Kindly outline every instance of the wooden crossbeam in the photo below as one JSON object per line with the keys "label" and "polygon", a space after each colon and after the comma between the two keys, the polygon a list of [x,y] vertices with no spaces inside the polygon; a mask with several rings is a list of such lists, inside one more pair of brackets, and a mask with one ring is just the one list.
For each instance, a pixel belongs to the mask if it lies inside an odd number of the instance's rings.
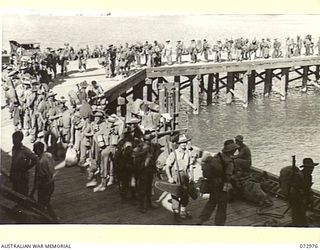
{"label": "wooden crossbeam", "polygon": [[259,78],[264,81],[265,79],[264,75],[265,77],[265,70],[264,72],[258,73],[256,73],[256,77],[260,77]]}
{"label": "wooden crossbeam", "polygon": [[290,82],[297,80],[302,78],[302,76],[300,76],[287,80]]}
{"label": "wooden crossbeam", "polygon": [[273,73],[273,77],[275,77],[279,80],[281,80],[281,75],[280,77],[281,73],[281,72],[277,73]]}
{"label": "wooden crossbeam", "polygon": [[238,76],[238,74],[236,74],[234,75],[235,79],[235,82],[234,83],[240,82],[243,83],[243,79]]}

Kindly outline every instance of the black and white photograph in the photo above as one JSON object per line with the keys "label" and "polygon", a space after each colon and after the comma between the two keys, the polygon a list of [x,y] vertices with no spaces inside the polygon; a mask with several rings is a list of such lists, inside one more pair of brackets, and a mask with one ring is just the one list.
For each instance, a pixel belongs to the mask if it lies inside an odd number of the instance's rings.
{"label": "black and white photograph", "polygon": [[201,227],[205,226],[274,227],[318,228],[320,224],[320,14],[286,14],[164,13],[158,14],[146,12],[130,13],[95,11],[64,12],[27,10],[2,14],[1,131],[0,224],[21,224],[166,225]]}

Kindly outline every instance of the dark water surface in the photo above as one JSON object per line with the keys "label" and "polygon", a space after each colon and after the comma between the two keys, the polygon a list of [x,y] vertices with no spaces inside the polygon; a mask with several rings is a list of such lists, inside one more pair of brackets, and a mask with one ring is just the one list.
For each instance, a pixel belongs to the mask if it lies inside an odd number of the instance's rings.
{"label": "dark water surface", "polygon": [[[310,91],[306,94],[295,90],[291,90],[287,99],[285,102],[281,102],[278,96],[264,97],[257,97],[246,110],[239,104],[226,105],[223,101],[213,106],[203,107],[199,116],[190,116],[189,132],[193,139],[193,143],[198,146],[211,152],[217,152],[222,149],[223,143],[226,139],[233,139],[237,134],[241,134],[245,137],[245,142],[250,148],[252,152],[253,162],[253,166],[278,174],[280,169],[284,166],[291,164],[291,156],[296,155],[297,163],[300,167],[303,158],[307,157],[311,157],[318,162],[320,161],[320,91]],[[320,166],[314,170],[314,187],[320,190]]]}

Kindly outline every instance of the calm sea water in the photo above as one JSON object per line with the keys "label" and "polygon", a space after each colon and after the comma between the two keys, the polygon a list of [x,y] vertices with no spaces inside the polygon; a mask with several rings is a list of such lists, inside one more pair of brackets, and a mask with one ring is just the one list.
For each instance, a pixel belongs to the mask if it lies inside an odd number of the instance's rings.
{"label": "calm sea water", "polygon": [[[320,35],[320,29],[315,29],[320,22],[320,15],[195,15],[191,16],[160,16],[138,17],[65,17],[41,16],[4,16],[2,20],[2,48],[9,48],[8,40],[28,40],[40,42],[42,47],[62,47],[64,42],[68,42],[75,47],[104,44],[154,40],[162,41],[169,39],[173,41],[182,40],[188,44],[190,39],[206,39],[210,41],[215,41],[219,39],[240,37],[257,38],[267,37],[283,39],[287,36],[305,35],[311,33],[316,40]],[[273,96],[269,98],[258,97],[246,110],[239,105],[226,106],[224,102],[208,107],[203,107],[199,116],[190,118],[190,131],[194,144],[215,153],[222,148],[223,141],[233,137],[238,134],[244,135],[246,142],[252,150],[254,166],[273,172],[277,175],[281,167],[291,164],[291,156],[296,154],[299,165],[304,157],[311,157],[320,162],[320,111],[319,92],[310,92],[306,95],[291,89],[287,102],[280,102],[279,97]],[[315,170],[315,187],[320,191],[320,167]]]}

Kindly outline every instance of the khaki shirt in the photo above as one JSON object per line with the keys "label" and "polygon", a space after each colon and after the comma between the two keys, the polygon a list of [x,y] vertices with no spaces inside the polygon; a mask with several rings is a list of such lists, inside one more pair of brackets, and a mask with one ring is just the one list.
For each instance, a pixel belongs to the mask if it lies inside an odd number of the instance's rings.
{"label": "khaki shirt", "polygon": [[189,150],[183,150],[179,148],[175,150],[175,153],[173,152],[170,153],[167,159],[166,164],[168,166],[174,171],[182,171],[186,171],[189,169],[191,162],[191,155]]}
{"label": "khaki shirt", "polygon": [[53,176],[55,172],[54,165],[54,161],[51,153],[47,152],[45,152],[41,157],[38,163],[37,176],[37,180],[39,184],[46,184],[51,182],[52,180],[53,182]]}
{"label": "khaki shirt", "polygon": [[22,147],[13,147],[12,150],[12,156],[11,169],[11,173],[16,172],[26,172],[36,164],[38,159],[36,155],[28,148],[23,145],[20,146]]}

